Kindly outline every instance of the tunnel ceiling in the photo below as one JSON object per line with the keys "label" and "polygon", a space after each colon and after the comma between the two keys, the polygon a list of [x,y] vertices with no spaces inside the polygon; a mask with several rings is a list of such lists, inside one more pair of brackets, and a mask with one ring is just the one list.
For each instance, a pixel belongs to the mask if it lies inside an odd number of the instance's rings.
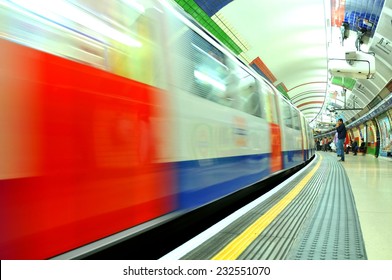
{"label": "tunnel ceiling", "polygon": [[[263,0],[174,0],[187,12],[198,21],[244,61],[272,82],[283,95],[290,99],[293,104],[299,108],[316,129],[327,130],[337,117],[341,117],[346,121],[354,120],[361,110],[341,110],[364,108],[371,104],[392,79],[392,0],[300,0],[296,1],[278,0],[271,1]],[[376,53],[376,73],[373,79],[358,80],[346,77],[331,76],[328,72],[328,61],[337,53],[356,50],[357,30],[365,30],[360,51]],[[341,28],[344,22],[347,26],[345,34],[347,38],[342,40]]]}

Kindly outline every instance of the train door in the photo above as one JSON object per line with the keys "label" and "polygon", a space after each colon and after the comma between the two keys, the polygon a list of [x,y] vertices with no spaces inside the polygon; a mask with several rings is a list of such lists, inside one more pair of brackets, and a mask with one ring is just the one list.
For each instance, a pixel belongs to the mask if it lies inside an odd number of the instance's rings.
{"label": "train door", "polygon": [[270,125],[271,149],[271,154],[270,165],[271,173],[276,172],[283,169],[282,154],[282,145],[281,132],[278,119],[278,115],[279,113],[277,104],[274,90],[265,82],[261,88],[261,91],[265,98],[266,105],[264,108],[266,117]]}
{"label": "train door", "polygon": [[[310,157],[309,153],[309,149],[308,136],[307,126],[306,125],[305,118],[300,113],[301,125],[302,145],[303,155],[304,161],[305,161]],[[310,141],[310,138],[309,139]]]}

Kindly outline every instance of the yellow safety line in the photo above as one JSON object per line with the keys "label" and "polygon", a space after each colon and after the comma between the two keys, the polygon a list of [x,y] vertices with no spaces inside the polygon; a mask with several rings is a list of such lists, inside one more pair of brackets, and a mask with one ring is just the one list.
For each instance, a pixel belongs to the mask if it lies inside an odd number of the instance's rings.
{"label": "yellow safety line", "polygon": [[276,217],[280,214],[299,193],[302,190],[312,177],[320,166],[322,157],[320,155],[320,159],[316,166],[309,173],[281,200],[263,215],[249,227],[233,240],[224,248],[211,259],[214,260],[233,260],[237,259],[240,254],[244,252],[247,247],[257,238]]}

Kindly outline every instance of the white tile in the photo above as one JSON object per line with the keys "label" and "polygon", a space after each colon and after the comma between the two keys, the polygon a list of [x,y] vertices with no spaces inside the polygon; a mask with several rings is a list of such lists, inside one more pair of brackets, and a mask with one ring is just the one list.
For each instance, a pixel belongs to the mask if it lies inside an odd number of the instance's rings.
{"label": "white tile", "polygon": [[368,259],[373,260],[392,260],[392,252],[391,248],[392,238],[391,236],[392,232],[392,213],[374,212],[360,212],[360,221],[363,235],[365,242],[365,246],[367,253]]}
{"label": "white tile", "polygon": [[344,167],[350,180],[356,204],[366,248],[368,259],[378,260],[385,259],[392,260],[392,166],[392,162],[369,155],[364,156],[360,155],[354,156],[351,154],[345,157]]}

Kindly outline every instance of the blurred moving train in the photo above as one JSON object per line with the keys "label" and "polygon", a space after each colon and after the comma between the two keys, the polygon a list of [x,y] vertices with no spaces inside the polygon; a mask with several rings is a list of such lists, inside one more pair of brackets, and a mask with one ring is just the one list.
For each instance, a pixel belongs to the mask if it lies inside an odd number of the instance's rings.
{"label": "blurred moving train", "polygon": [[0,99],[0,255],[0,259],[47,259],[74,250],[88,250],[86,245],[104,239],[110,243],[110,238],[138,226],[195,209],[249,186],[274,174],[302,163],[314,155],[314,144],[312,132],[301,113],[284,99],[273,86],[241,62],[169,1],[147,0],[96,1],[92,0],[34,0],[2,0],[0,4],[0,82],[1,86]]}

